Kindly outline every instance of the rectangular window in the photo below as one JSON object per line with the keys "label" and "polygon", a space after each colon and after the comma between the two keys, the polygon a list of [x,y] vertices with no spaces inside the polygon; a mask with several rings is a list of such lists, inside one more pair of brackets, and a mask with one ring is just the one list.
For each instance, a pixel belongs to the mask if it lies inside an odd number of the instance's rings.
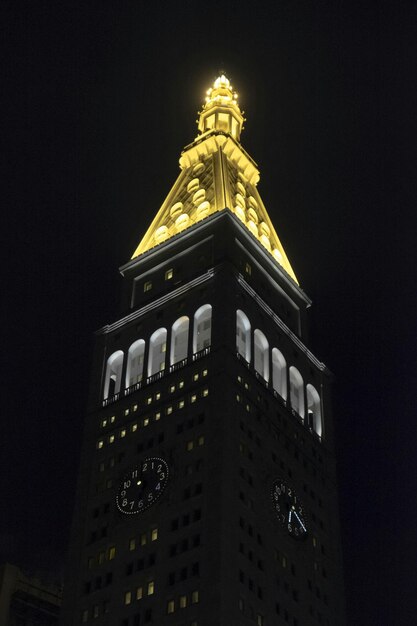
{"label": "rectangular window", "polygon": [[155,395],[155,400],[159,400],[161,397],[161,393],[159,392],[158,391]]}
{"label": "rectangular window", "polygon": [[144,292],[147,292],[151,290],[152,288],[152,282],[150,281],[148,281],[144,283],[144,287],[143,288]]}
{"label": "rectangular window", "polygon": [[245,264],[245,271],[250,277],[251,273],[251,269],[252,269],[250,264],[247,261]]}
{"label": "rectangular window", "polygon": [[105,561],[105,552],[103,551],[99,553],[98,558],[98,563],[101,564]]}
{"label": "rectangular window", "polygon": [[183,408],[185,404],[184,400],[180,400],[178,403],[178,408],[181,409]]}
{"label": "rectangular window", "polygon": [[133,412],[136,412],[138,410],[138,406],[136,403],[132,408]]}
{"label": "rectangular window", "polygon": [[159,421],[161,416],[161,414],[162,413],[158,412],[155,415],[155,421]]}
{"label": "rectangular window", "polygon": [[191,603],[194,604],[198,603],[199,601],[199,592],[200,591],[196,590],[192,592],[191,597]]}
{"label": "rectangular window", "polygon": [[143,422],[143,426],[145,427],[149,425],[149,418],[144,418]]}
{"label": "rectangular window", "polygon": [[209,393],[209,391],[207,387],[206,389],[204,389],[202,393],[203,397],[207,397]]}
{"label": "rectangular window", "polygon": [[158,538],[158,528],[155,528],[151,530],[151,541],[156,541]]}
{"label": "rectangular window", "polygon": [[169,600],[167,604],[167,614],[171,614],[174,613],[175,609],[175,601],[173,600]]}
{"label": "rectangular window", "polygon": [[129,409],[125,409],[124,414],[125,416],[129,415],[130,412]]}
{"label": "rectangular window", "polygon": [[110,546],[108,550],[108,560],[112,560],[115,558],[116,552],[116,547],[114,546]]}
{"label": "rectangular window", "polygon": [[114,443],[115,439],[115,436],[114,435],[110,435],[109,438],[109,444],[110,444]]}
{"label": "rectangular window", "polygon": [[88,609],[85,609],[82,614],[82,623],[86,623],[88,620]]}
{"label": "rectangular window", "polygon": [[204,445],[204,436],[200,436],[197,441],[198,441],[198,446],[200,446]]}
{"label": "rectangular window", "polygon": [[103,428],[106,427],[107,423],[107,419],[103,419],[101,423],[101,427]]}
{"label": "rectangular window", "polygon": [[169,415],[172,413],[172,406],[168,406],[166,410],[166,414]]}
{"label": "rectangular window", "polygon": [[149,406],[152,402],[152,397],[148,397],[146,403],[147,401],[147,403]]}
{"label": "rectangular window", "polygon": [[147,589],[147,595],[153,595],[154,593],[155,588],[154,581],[150,581],[148,584]]}
{"label": "rectangular window", "polygon": [[193,375],[193,381],[198,381],[199,377],[199,375],[200,374],[196,373]]}
{"label": "rectangular window", "polygon": [[173,268],[169,269],[165,272],[165,280],[171,280],[173,277]]}
{"label": "rectangular window", "polygon": [[126,591],[124,597],[124,604],[127,605],[131,604],[131,602],[132,596],[131,591]]}
{"label": "rectangular window", "polygon": [[103,448],[104,444],[104,441],[103,440],[99,440],[98,442],[97,440],[96,448],[99,449]]}
{"label": "rectangular window", "polygon": [[143,588],[142,586],[138,586],[136,590],[136,598],[137,600],[141,600],[143,597]]}
{"label": "rectangular window", "polygon": [[120,438],[124,438],[126,435],[126,429],[122,429],[120,432]]}
{"label": "rectangular window", "polygon": [[137,423],[135,423],[131,425],[131,430],[132,432],[136,432],[138,427]]}
{"label": "rectangular window", "polygon": [[175,385],[171,385],[170,388],[170,393],[176,392],[175,391],[176,388]]}
{"label": "rectangular window", "polygon": [[146,533],[142,533],[140,538],[140,542],[141,546],[146,545],[147,543],[147,538]]}
{"label": "rectangular window", "polygon": [[206,377],[208,373],[208,370],[206,369],[205,368],[202,372],[203,377]]}
{"label": "rectangular window", "polygon": [[196,402],[197,398],[196,394],[193,394],[190,399],[191,403],[192,403]]}
{"label": "rectangular window", "polygon": [[186,444],[186,450],[189,451],[193,450],[194,446],[194,442],[192,441],[188,441]]}
{"label": "rectangular window", "polygon": [[184,381],[180,381],[178,384],[179,389],[182,389],[184,386]]}
{"label": "rectangular window", "polygon": [[135,550],[136,546],[136,540],[135,538],[131,538],[129,541],[129,550],[131,551]]}
{"label": "rectangular window", "polygon": [[181,595],[179,599],[179,604],[180,608],[186,608],[187,606],[187,596],[185,595]]}

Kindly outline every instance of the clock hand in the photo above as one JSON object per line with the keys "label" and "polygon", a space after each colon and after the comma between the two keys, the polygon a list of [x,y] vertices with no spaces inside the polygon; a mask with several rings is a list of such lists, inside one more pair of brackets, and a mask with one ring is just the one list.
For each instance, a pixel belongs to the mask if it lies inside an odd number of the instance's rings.
{"label": "clock hand", "polygon": [[290,510],[289,517],[288,523],[289,522],[290,524],[291,520],[292,510]]}
{"label": "clock hand", "polygon": [[304,531],[307,532],[306,529],[306,528],[298,515],[294,510],[294,514],[297,518]]}

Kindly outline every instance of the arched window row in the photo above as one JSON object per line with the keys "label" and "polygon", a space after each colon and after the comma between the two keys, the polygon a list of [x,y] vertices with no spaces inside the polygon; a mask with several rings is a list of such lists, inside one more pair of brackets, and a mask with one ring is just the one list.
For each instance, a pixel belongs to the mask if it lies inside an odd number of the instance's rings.
{"label": "arched window row", "polygon": [[252,344],[253,337],[253,365],[256,375],[261,378],[266,386],[271,386],[275,394],[281,397],[286,404],[289,399],[290,408],[300,416],[309,429],[314,432],[321,438],[323,433],[321,402],[320,395],[312,384],[305,385],[302,376],[296,367],[292,365],[288,366],[283,353],[274,346],[270,352],[269,342],[261,330],[255,329],[252,334],[251,324],[247,316],[242,310],[238,309],[236,313],[236,348],[238,356],[251,365]]}
{"label": "arched window row", "polygon": [[[172,325],[170,335],[169,363],[167,365],[167,354],[168,332],[167,328],[158,328],[150,337],[148,342],[141,338],[132,343],[128,350],[127,354],[123,388],[125,395],[139,388],[144,384],[162,376],[169,365],[170,372],[185,365],[188,359],[190,320],[188,316],[181,316]],[[209,303],[196,309],[191,323],[193,331],[192,344],[192,355],[193,361],[208,353],[211,345],[212,307]],[[125,355],[122,350],[117,350],[108,357],[104,382],[103,397],[103,404],[108,404],[118,399],[121,393]]]}

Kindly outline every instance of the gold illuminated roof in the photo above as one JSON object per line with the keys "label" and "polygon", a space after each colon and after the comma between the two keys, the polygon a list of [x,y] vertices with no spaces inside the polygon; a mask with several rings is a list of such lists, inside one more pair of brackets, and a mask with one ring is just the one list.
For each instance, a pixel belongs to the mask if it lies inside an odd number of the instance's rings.
{"label": "gold illuminated roof", "polygon": [[238,103],[238,96],[227,77],[223,74],[214,81],[213,85],[207,92],[204,106],[199,114],[198,129],[200,133],[194,141],[182,151],[179,161],[181,172],[142,240],[132,256],[134,258],[174,236],[209,216],[225,209],[230,209],[284,270],[298,283],[290,264],[258,192],[259,171],[256,164],[241,146],[240,139],[244,118]]}

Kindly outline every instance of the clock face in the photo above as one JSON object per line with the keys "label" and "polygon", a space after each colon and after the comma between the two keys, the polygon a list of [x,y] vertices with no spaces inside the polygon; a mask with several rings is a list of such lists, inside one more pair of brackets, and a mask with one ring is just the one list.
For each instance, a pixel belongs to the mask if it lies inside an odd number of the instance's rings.
{"label": "clock face", "polygon": [[289,535],[297,539],[302,539],[306,537],[307,533],[307,526],[304,508],[294,489],[282,479],[278,479],[273,482],[271,493],[272,501],[276,516],[280,523],[287,531]]}
{"label": "clock face", "polygon": [[147,458],[138,466],[134,468],[125,475],[120,484],[116,499],[116,503],[119,511],[125,514],[138,514],[144,511],[160,498],[165,489],[169,475],[168,465],[164,459],[157,457]]}

